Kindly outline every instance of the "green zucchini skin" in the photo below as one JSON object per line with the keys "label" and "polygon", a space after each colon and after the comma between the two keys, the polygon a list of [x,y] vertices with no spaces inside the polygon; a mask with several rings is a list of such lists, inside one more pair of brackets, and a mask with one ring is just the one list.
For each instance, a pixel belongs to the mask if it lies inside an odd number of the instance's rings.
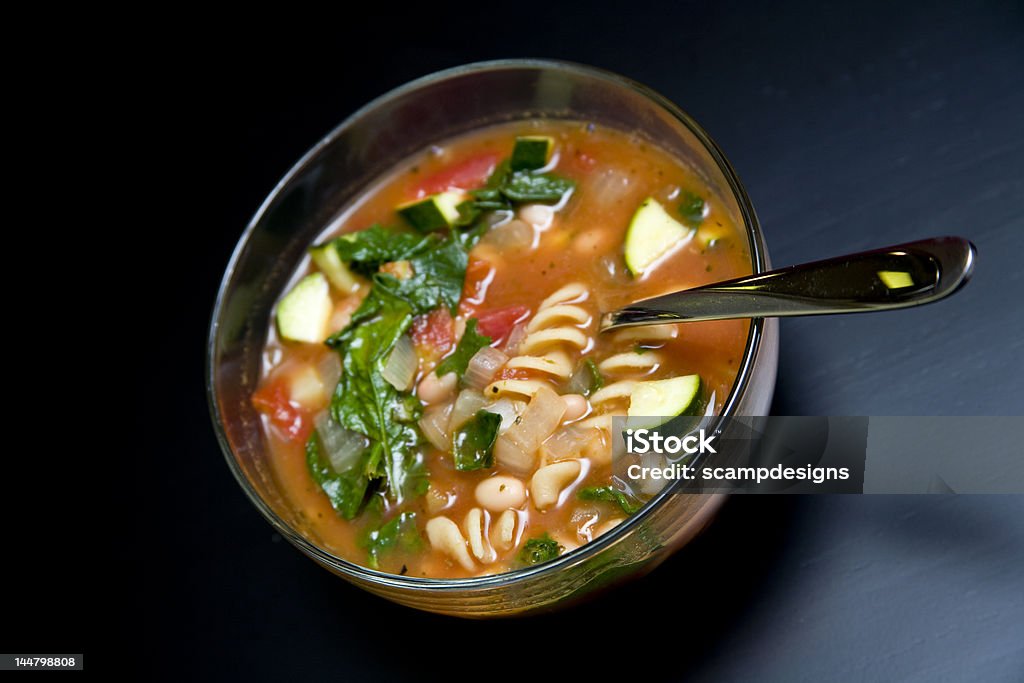
{"label": "green zucchini skin", "polygon": [[510,160],[510,166],[513,171],[520,170],[534,170],[542,168],[549,163],[554,147],[554,139],[546,136],[521,136],[516,138],[515,145]]}

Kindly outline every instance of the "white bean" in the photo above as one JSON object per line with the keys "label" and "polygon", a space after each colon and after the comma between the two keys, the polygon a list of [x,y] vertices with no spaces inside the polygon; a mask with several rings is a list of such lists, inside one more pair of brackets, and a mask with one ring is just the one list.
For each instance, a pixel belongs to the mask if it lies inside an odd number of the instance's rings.
{"label": "white bean", "polygon": [[562,419],[564,423],[578,419],[586,414],[588,407],[587,399],[582,394],[566,394],[561,397],[566,405],[566,409]]}
{"label": "white bean", "polygon": [[425,528],[431,546],[455,559],[464,569],[472,572],[475,568],[475,564],[466,547],[466,540],[456,523],[444,516],[439,516],[428,521]]}
{"label": "white bean", "polygon": [[453,372],[447,373],[440,378],[431,370],[420,382],[417,389],[417,395],[420,400],[428,404],[434,404],[442,402],[448,399],[453,395],[457,381],[457,375]]}
{"label": "white bean", "polygon": [[565,460],[541,467],[533,475],[530,486],[532,500],[536,508],[542,510],[557,503],[561,491],[579,475],[581,468],[579,460]]}
{"label": "white bean", "polygon": [[525,502],[526,496],[525,486],[520,480],[514,477],[505,475],[499,475],[484,480],[477,485],[475,492],[475,496],[478,503],[489,511],[498,512],[512,508],[518,508]]}

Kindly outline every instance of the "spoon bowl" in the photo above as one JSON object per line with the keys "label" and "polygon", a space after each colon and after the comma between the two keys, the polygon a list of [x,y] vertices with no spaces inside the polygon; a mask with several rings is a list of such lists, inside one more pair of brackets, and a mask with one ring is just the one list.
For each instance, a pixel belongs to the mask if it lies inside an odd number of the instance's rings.
{"label": "spoon bowl", "polygon": [[957,291],[970,279],[978,250],[969,240],[959,237],[937,237],[784,268],[653,297],[602,315],[600,328],[602,332],[625,327],[659,324],[745,318],[782,317],[879,311],[917,306],[938,301]]}

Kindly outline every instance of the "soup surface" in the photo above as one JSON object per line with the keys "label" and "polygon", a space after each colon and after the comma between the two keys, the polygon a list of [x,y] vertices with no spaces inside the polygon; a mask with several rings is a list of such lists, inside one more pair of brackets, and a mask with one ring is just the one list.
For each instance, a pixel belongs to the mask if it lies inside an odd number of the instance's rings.
{"label": "soup surface", "polygon": [[280,300],[264,354],[264,377],[252,400],[262,414],[276,478],[313,541],[342,558],[383,571],[414,576],[455,578],[490,574],[550,560],[603,534],[643,506],[643,493],[628,490],[612,477],[609,436],[612,414],[677,415],[720,409],[735,377],[749,331],[747,320],[636,328],[598,335],[598,315],[631,301],[751,272],[746,240],[718,198],[694,171],[650,143],[626,133],[581,122],[530,121],[487,128],[423,151],[380,180],[326,230]]}

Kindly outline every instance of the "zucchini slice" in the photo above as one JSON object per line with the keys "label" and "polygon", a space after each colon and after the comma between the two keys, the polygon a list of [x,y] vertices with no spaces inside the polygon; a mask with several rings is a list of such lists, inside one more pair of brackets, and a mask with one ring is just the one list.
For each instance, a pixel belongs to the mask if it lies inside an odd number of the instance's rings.
{"label": "zucchini slice", "polygon": [[554,146],[554,139],[546,136],[518,136],[515,141],[515,145],[510,160],[510,166],[512,170],[534,170],[544,167],[549,163]]}
{"label": "zucchini slice", "polygon": [[397,206],[396,211],[414,228],[420,232],[425,233],[451,227],[460,216],[457,207],[464,199],[462,194],[455,192],[441,192],[422,199]]}
{"label": "zucchini slice", "polygon": [[293,289],[281,299],[277,306],[276,315],[278,330],[282,338],[293,341],[313,343],[323,342],[326,336],[326,330],[333,307],[329,293],[328,281],[323,273],[317,272],[305,277],[297,283]]}
{"label": "zucchini slice", "polygon": [[[655,424],[643,424],[648,428],[660,425],[675,417],[682,415],[696,415],[700,412],[701,379],[699,375],[694,374],[667,379],[638,382],[632,392],[627,417],[632,418],[646,417],[651,418],[659,418]],[[636,426],[633,420],[629,424]]]}
{"label": "zucchini slice", "polygon": [[351,271],[341,259],[332,241],[321,245],[311,247],[309,251],[314,262],[327,278],[332,286],[339,291],[347,294],[351,292],[358,286],[359,280]]}
{"label": "zucchini slice", "polygon": [[624,246],[625,262],[630,272],[635,276],[639,276],[646,272],[655,262],[671,250],[691,237],[694,231],[686,227],[669,215],[656,199],[649,197],[640,204],[631,221],[626,236]]}

